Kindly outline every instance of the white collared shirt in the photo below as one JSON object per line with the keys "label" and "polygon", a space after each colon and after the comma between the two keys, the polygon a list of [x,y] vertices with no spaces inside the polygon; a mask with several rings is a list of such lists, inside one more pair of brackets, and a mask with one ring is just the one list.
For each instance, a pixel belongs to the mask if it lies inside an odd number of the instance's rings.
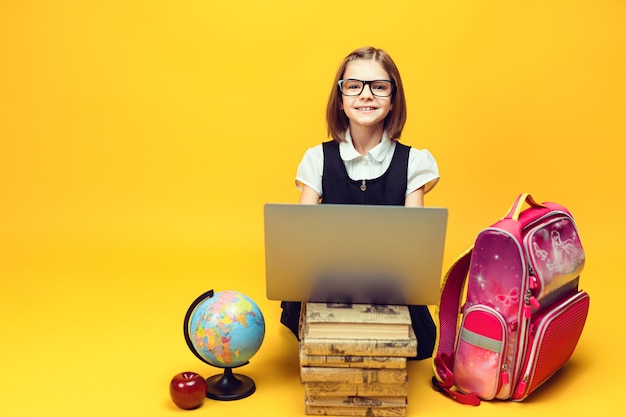
{"label": "white collared shirt", "polygon": [[[363,156],[355,148],[348,130],[345,135],[346,141],[339,144],[340,155],[345,165],[349,177],[354,180],[368,180],[380,177],[389,168],[395,150],[396,142],[389,139],[385,132],[380,143],[370,150],[367,155]],[[407,174],[407,186],[406,195],[424,186],[424,195],[436,185],[440,178],[437,163],[430,151],[411,148],[410,150]],[[324,160],[322,143],[314,147],[307,149],[298,167],[295,181],[297,187],[301,190],[303,184],[311,188],[323,197],[322,183],[323,165]]]}

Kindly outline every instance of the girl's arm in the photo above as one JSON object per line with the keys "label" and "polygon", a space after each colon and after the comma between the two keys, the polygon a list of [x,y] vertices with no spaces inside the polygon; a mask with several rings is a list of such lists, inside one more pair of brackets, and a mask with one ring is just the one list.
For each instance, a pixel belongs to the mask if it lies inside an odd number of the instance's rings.
{"label": "girl's arm", "polygon": [[414,207],[423,207],[424,205],[424,187],[422,187],[412,192],[408,195],[406,197],[405,202],[405,206]]}
{"label": "girl's arm", "polygon": [[318,193],[311,188],[306,185],[302,184],[302,191],[299,200],[299,204],[318,204],[319,202],[320,197]]}

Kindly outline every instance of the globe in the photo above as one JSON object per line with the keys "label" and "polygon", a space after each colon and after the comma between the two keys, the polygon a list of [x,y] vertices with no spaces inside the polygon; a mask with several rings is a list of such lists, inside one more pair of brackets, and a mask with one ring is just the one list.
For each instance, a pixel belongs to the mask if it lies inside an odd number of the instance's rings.
{"label": "globe", "polygon": [[207,397],[216,399],[227,400],[243,398],[255,392],[255,384],[249,377],[239,374],[233,374],[231,369],[245,365],[258,351],[263,341],[265,333],[265,323],[263,315],[256,303],[245,294],[230,290],[215,292],[211,290],[198,297],[191,305],[185,317],[184,328],[185,339],[189,348],[200,360],[215,367],[224,368],[224,373],[207,379],[208,390]]}

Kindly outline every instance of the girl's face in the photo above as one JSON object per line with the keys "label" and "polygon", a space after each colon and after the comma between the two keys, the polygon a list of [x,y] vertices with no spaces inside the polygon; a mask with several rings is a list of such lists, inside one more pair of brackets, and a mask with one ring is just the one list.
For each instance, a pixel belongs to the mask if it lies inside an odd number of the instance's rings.
{"label": "girl's face", "polygon": [[[366,128],[371,129],[382,129],[386,117],[392,109],[391,96],[387,97],[381,97],[372,95],[371,84],[368,84],[363,87],[361,94],[354,96],[348,96],[342,95],[342,108],[350,122],[351,130]],[[389,75],[378,62],[372,60],[358,59],[348,63],[343,75],[343,79],[355,79],[364,81],[381,80],[390,80]]]}

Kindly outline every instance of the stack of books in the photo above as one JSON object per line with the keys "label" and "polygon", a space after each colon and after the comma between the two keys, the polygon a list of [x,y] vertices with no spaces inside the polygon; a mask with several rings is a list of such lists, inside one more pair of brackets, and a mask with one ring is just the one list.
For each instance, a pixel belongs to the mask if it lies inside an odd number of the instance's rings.
{"label": "stack of books", "polygon": [[417,356],[417,341],[411,325],[411,319],[407,306],[334,303],[303,303],[300,325],[300,377],[305,389],[305,414],[310,415],[360,416],[406,416],[408,390],[407,357]]}

